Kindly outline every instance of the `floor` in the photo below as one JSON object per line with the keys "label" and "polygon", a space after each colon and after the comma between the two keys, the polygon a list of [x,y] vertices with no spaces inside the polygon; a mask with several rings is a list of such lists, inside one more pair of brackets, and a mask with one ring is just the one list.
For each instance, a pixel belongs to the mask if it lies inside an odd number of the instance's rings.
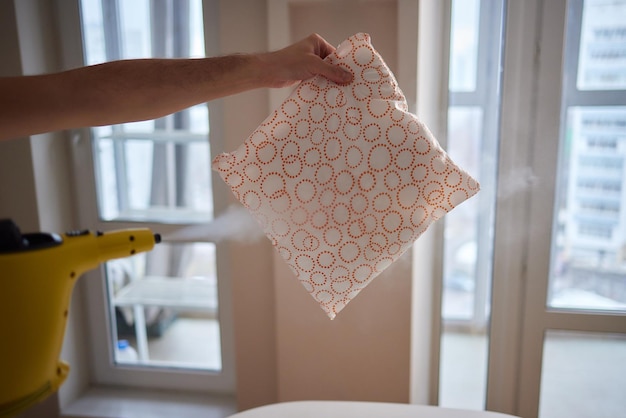
{"label": "floor", "polygon": [[[221,350],[219,321],[212,319],[188,317],[177,317],[167,328],[162,337],[148,337],[148,346],[149,364],[156,365],[193,368],[217,371],[221,370]],[[128,339],[132,346],[136,348],[136,340],[131,337],[123,337]]]}
{"label": "floor", "polygon": [[[614,337],[592,338],[588,335],[556,332],[550,332],[547,336],[544,351],[541,397],[539,418],[624,418],[626,409],[626,337]],[[440,402],[441,406],[471,409],[483,409],[486,389],[487,339],[486,335],[475,335],[460,333],[445,333],[442,340],[442,362],[441,371]]]}
{"label": "floor", "polygon": [[197,366],[202,369],[221,370],[221,357],[219,321],[211,319],[189,318],[176,318],[162,338],[149,340],[149,348],[150,358],[155,361],[179,363],[191,367]]}

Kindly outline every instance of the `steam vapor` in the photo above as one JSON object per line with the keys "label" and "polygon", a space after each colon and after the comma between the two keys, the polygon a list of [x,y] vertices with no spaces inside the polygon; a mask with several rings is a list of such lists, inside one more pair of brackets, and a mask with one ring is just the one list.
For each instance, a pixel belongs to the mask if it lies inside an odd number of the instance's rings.
{"label": "steam vapor", "polygon": [[175,242],[202,241],[210,241],[214,242],[231,241],[242,243],[253,243],[258,241],[265,236],[262,230],[245,207],[238,205],[230,205],[226,211],[208,224],[200,225],[196,225],[179,230],[171,234],[164,236],[164,241]]}

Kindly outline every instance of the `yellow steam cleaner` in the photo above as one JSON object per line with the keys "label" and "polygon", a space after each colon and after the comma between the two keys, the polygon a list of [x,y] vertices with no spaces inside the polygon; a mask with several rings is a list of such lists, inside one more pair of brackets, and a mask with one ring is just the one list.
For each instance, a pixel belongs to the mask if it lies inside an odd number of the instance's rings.
{"label": "yellow steam cleaner", "polygon": [[77,279],[85,272],[108,260],[124,257],[150,250],[160,241],[160,236],[145,228],[93,233],[87,230],[72,231],[64,234],[44,233],[31,233],[23,234],[12,220],[0,220],[0,334],[2,341],[0,348],[0,416],[13,416],[45,398],[56,391],[65,379],[69,370],[68,364],[59,359],[66,325],[71,294]]}

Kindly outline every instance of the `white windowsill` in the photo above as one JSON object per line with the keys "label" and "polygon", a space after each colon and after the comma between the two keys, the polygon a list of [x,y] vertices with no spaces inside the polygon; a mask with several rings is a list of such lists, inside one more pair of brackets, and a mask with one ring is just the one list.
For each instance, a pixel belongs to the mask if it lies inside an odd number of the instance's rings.
{"label": "white windowsill", "polygon": [[225,418],[237,412],[236,403],[234,396],[224,395],[212,395],[196,393],[184,393],[180,392],[103,387],[94,387],[89,389],[79,398],[61,412],[61,418],[159,418],[163,417],[206,418]]}

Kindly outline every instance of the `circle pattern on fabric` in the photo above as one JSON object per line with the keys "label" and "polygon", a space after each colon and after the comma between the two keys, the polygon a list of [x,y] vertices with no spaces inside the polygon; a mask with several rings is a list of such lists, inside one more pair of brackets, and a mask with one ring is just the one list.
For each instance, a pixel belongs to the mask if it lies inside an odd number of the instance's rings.
{"label": "circle pattern on fabric", "polygon": [[212,165],[240,201],[252,214],[305,289],[320,305],[330,318],[334,318],[364,287],[402,255],[430,224],[479,191],[479,183],[449,158],[426,127],[412,114],[394,76],[371,44],[369,35],[361,33],[344,40],[326,60],[351,71],[355,79],[347,85],[336,84],[321,76],[300,83],[283,103],[234,152],[217,156]]}

